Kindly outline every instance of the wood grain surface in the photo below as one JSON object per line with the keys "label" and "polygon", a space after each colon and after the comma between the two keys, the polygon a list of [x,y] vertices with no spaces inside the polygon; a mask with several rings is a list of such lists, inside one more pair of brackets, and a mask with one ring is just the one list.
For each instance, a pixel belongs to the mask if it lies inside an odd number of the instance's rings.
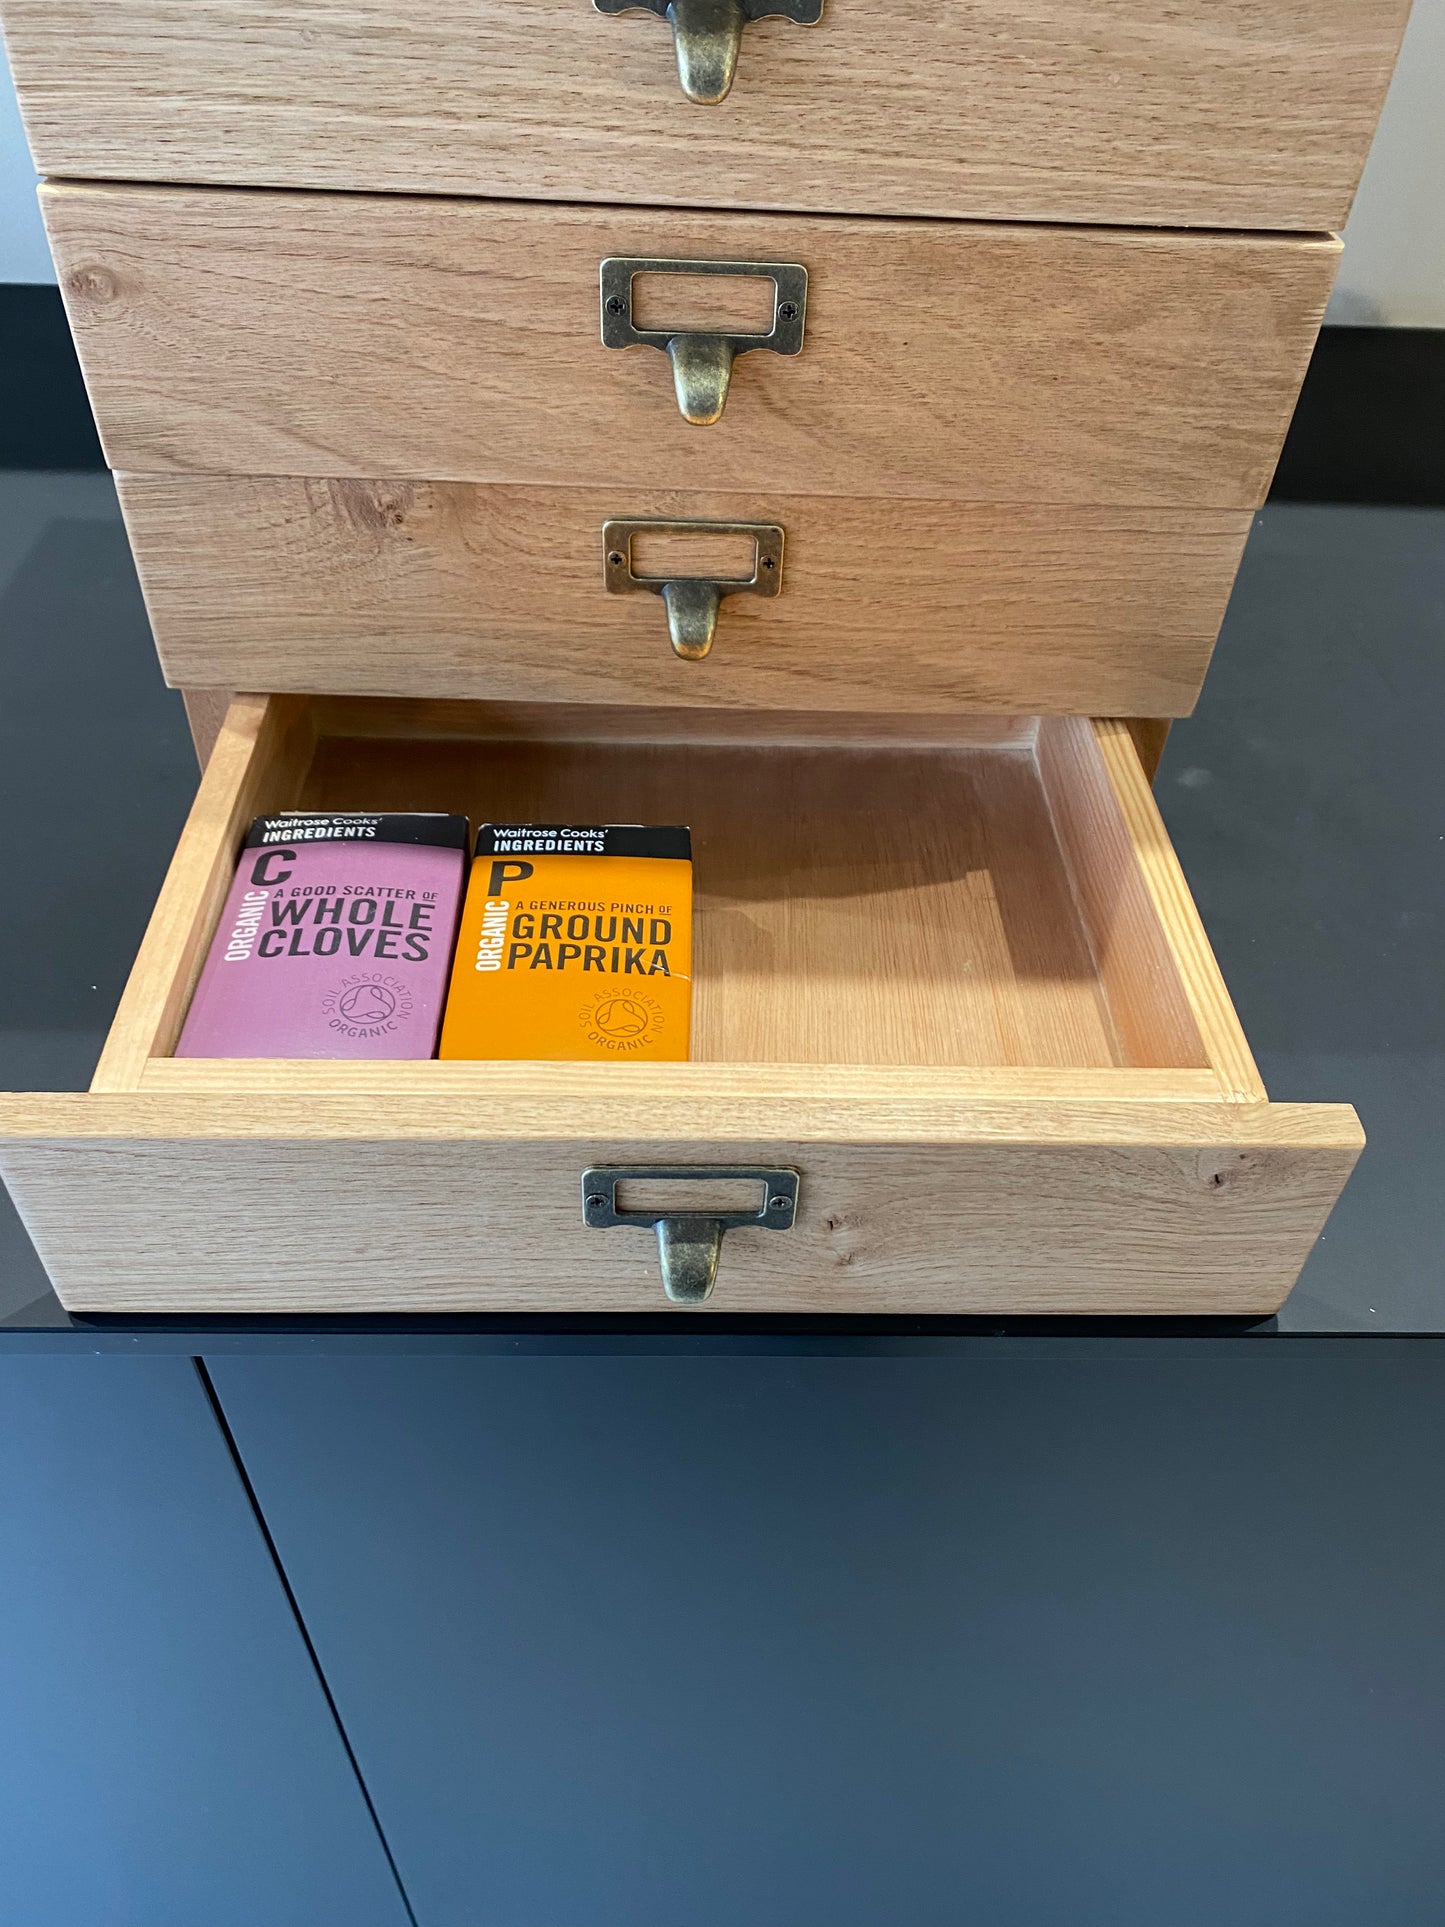
{"label": "wood grain surface", "polygon": [[[1107,889],[1112,888],[1117,859],[1111,850],[1122,834],[1132,858],[1129,874],[1136,872],[1165,937],[1173,969],[1178,972],[1209,1060],[1220,1077],[1223,1095],[1247,1101],[1264,1100],[1266,1092],[1176,854],[1170,840],[1126,722],[1113,719],[1093,724],[1093,745],[1110,793],[1106,805],[1091,800],[1081,835],[1082,860],[1075,867],[1086,922],[1095,933],[1096,956],[1107,939],[1100,934]],[[1040,760],[1048,756],[1053,746],[1067,741],[1068,724],[1049,722],[1040,733]],[[1077,778],[1071,790],[1076,797],[1094,789],[1093,765],[1075,750]],[[1109,879],[1103,888],[1093,879]]]}
{"label": "wood grain surface", "polygon": [[1155,781],[1171,727],[1171,719],[1154,717],[1131,717],[1125,719],[1147,781],[1152,785]]}
{"label": "wood grain surface", "polygon": [[[314,810],[431,808],[467,813],[472,820],[682,822],[691,826],[694,868],[692,1057],[700,1061],[1100,1067],[1125,1061],[1104,999],[1032,755],[987,750],[919,750],[404,740],[322,739],[299,804]],[[1206,1063],[1197,1036],[1186,1064]]]}
{"label": "wood grain surface", "polygon": [[[109,460],[116,469],[725,490],[1097,506],[1252,508],[1264,499],[1336,271],[1340,246],[1334,239],[603,209],[394,197],[251,193],[62,184],[42,190],[59,275]],[[722,419],[703,429],[679,415],[668,357],[655,348],[605,349],[600,340],[599,262],[606,255],[799,261],[809,269],[805,342],[797,357],[756,350],[738,359]],[[675,316],[727,321],[727,279],[704,309],[680,297]]]}
{"label": "wood grain surface", "polygon": [[747,27],[736,86],[721,107],[696,107],[680,94],[667,24],[641,12],[606,18],[579,0],[439,0],[405,10],[379,0],[4,0],[7,38],[28,131],[41,170],[56,175],[898,214],[1293,229],[1343,225],[1408,13],[1407,0],[1221,0],[1202,8],[1141,0],[988,0],[943,8],[923,0],[829,0],[821,25],[807,30],[774,18]]}
{"label": "wood grain surface", "polygon": [[[1133,820],[1126,819],[1119,792],[1145,783],[1140,765],[1122,758],[1117,769],[1105,763],[1099,748],[1115,725],[1072,718],[1049,718],[1042,721],[1035,746],[1035,765],[1069,875],[1076,906],[1124,1061],[1184,1065],[1217,1062],[1213,1040],[1207,1043],[1199,1017],[1199,1001],[1184,974],[1194,952],[1180,946],[1174,902],[1162,906],[1150,890],[1143,867],[1154,851],[1148,824],[1135,799]],[[1215,1088],[1214,1096],[1238,1096],[1232,1080]],[[1225,997],[1228,1019],[1239,1028]],[[1248,1095],[1263,1098],[1262,1088]]]}
{"label": "wood grain surface", "polygon": [[[1216,1104],[1222,1096],[1217,1074],[1205,1069],[1009,1065],[893,1066],[834,1064],[827,1066],[827,1089],[836,1103],[847,1096],[869,1103],[911,1104],[934,1096],[969,1103],[1025,1100],[1051,1104],[1089,1100],[1113,1107],[1140,1099],[1172,1104],[1193,1099]],[[337,1060],[327,1065],[324,1082],[329,1096],[370,1092],[389,1098],[474,1099],[486,1107],[507,1099],[525,1111],[552,1099],[601,1097],[611,1088],[604,1065],[570,1064],[529,1063],[483,1060]],[[160,1095],[216,1096],[222,1090],[233,1093],[302,1094],[317,1089],[315,1060],[152,1058],[146,1063],[133,1090]],[[662,1074],[652,1093],[664,1104],[685,1097],[697,1104],[708,1099],[725,1106],[799,1093],[803,1066],[711,1063],[693,1060],[674,1083],[670,1067],[656,1067]]]}
{"label": "wood grain surface", "polygon": [[[176,685],[506,701],[828,711],[1187,714],[1197,698],[1251,521],[1247,511],[1059,509],[858,498],[252,477],[118,476],[118,487],[164,671]],[[786,533],[782,595],[724,599],[714,650],[700,663],[673,654],[659,597],[604,591],[601,529],[613,515],[781,521]]]}
{"label": "wood grain surface", "polygon": [[831,1099],[817,1073],[808,1097],[662,1102],[646,1081],[617,1079],[588,1105],[534,1103],[524,1136],[515,1104],[359,1095],[31,1096],[0,1100],[0,1166],[64,1303],[77,1312],[664,1311],[652,1237],[632,1230],[589,1231],[581,1223],[580,1174],[591,1163],[788,1163],[802,1174],[795,1230],[729,1232],[710,1310],[760,1312],[1269,1313],[1287,1293],[1359,1151],[1359,1128],[1347,1107],[1128,1102],[1122,1104]]}
{"label": "wood grain surface", "polygon": [[[521,736],[317,735],[315,710],[302,698],[240,699],[231,707],[97,1072],[96,1089],[136,1088],[148,1062],[171,1052],[231,875],[240,832],[254,813],[282,808],[452,811],[479,820],[681,820],[691,825],[695,860],[693,1060],[702,1062],[1210,1070],[1211,1061],[1171,954],[1171,938],[1137,874],[1126,907],[1103,929],[1088,837],[1070,825],[1077,806],[1111,855],[1110,891],[1118,899],[1129,837],[1089,723],[1070,720],[1052,726],[1072,747],[1044,783],[1032,743],[942,747],[559,740]],[[1108,969],[1095,960],[1100,936],[1108,936]],[[227,1066],[211,1067],[217,1089],[227,1088]]]}
{"label": "wood grain surface", "polygon": [[864,712],[713,710],[684,707],[622,707],[591,704],[475,702],[410,698],[385,699],[325,694],[310,697],[309,708],[317,736],[493,742],[610,743],[831,747],[847,744],[876,747],[1034,749],[1040,725],[1036,716],[965,712],[938,714]]}
{"label": "wood grain surface", "polygon": [[315,746],[308,705],[296,698],[250,696],[233,701],[221,726],[95,1072],[92,1090],[134,1089],[143,1066],[153,1054],[173,1048],[234,875],[241,839],[256,814],[293,807]]}
{"label": "wood grain surface", "polygon": [[181,691],[194,746],[200,766],[203,772],[212,754],[235,692],[214,688],[192,688]]}

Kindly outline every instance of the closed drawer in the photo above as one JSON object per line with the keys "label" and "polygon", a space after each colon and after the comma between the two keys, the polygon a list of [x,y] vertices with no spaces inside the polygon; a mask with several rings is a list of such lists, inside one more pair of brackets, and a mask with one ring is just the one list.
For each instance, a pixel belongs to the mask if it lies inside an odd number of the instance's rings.
{"label": "closed drawer", "polygon": [[5,0],[6,35],[28,129],[40,169],[61,175],[911,214],[1300,229],[1344,223],[1408,10],[1406,0],[1257,0],[1229,6],[1160,8],[1156,0],[1039,0],[936,7],[919,0],[828,0],[816,28],[768,18],[747,26],[736,84],[723,105],[705,108],[683,98],[664,21],[643,11],[610,18],[574,0],[436,0],[408,11],[374,0],[121,0]]}
{"label": "closed drawer", "polygon": [[[793,1228],[729,1230],[711,1306],[724,1311],[1267,1312],[1283,1299],[1353,1162],[1361,1136],[1348,1108],[1269,1105],[1123,725],[1072,719],[977,719],[945,729],[885,718],[844,725],[804,717],[738,726],[723,715],[270,697],[238,699],[220,736],[89,1096],[9,1097],[0,1108],[4,1172],[66,1305],[79,1311],[650,1310],[665,1304],[651,1237],[584,1223],[582,1172],[598,1166],[684,1169],[687,1203],[705,1209],[717,1167],[776,1167],[798,1174]],[[693,1060],[680,1065],[180,1061],[170,1054],[250,816],[296,805],[689,821],[693,825],[698,906]]]}
{"label": "closed drawer", "polygon": [[[41,194],[63,290],[108,457],[114,469],[661,488],[752,489],[1019,504],[1252,509],[1263,500],[1329,294],[1340,249],[1331,237],[1193,235],[910,221],[862,221],[64,184]],[[665,352],[602,346],[599,265],[611,257],[800,264],[809,275],[801,352],[754,351],[737,359],[721,417],[705,428],[683,420]],[[773,284],[724,276],[701,284],[652,275],[633,291],[657,331],[745,325]]]}
{"label": "closed drawer", "polygon": [[[88,382],[127,514],[163,664],[182,686],[727,707],[1181,714],[1195,702],[1255,505],[1265,493],[1338,259],[1333,240],[601,210],[414,199],[66,185],[45,190],[46,212]],[[720,418],[704,427],[682,418],[667,354],[602,345],[600,263],[613,258],[799,264],[809,275],[802,352],[740,355]],[[602,528],[612,519],[772,523],[786,539],[778,598],[731,597],[707,663],[678,661],[655,599],[607,593]],[[658,327],[739,325],[768,280],[653,275],[631,285]]]}
{"label": "closed drawer", "polygon": [[[750,492],[737,494],[274,477],[120,475],[117,482],[163,668],[175,686],[764,710],[1186,714],[1196,701],[1251,520],[1247,511],[1048,507]],[[657,593],[608,591],[603,530],[612,519],[771,524],[783,530],[781,595],[727,594],[718,609],[715,644],[704,660],[682,659],[670,646],[668,616]],[[639,537],[632,550],[639,571],[737,576],[755,568],[752,540],[706,530]]]}

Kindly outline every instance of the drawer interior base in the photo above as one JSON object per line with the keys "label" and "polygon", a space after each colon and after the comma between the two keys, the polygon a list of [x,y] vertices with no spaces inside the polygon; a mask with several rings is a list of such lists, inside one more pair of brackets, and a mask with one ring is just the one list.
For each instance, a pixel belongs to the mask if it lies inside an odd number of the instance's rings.
{"label": "drawer interior base", "polygon": [[[834,719],[270,696],[235,704],[97,1078],[96,1089],[223,1088],[257,1078],[256,1060],[173,1060],[170,1055],[250,815],[284,808],[449,810],[485,820],[686,822],[693,830],[696,904],[693,1063],[724,1065],[905,1066],[1042,1073],[1146,1073],[1149,1094],[1263,1096],[1124,725],[1069,718]],[[309,1087],[486,1074],[487,1066],[317,1063],[294,1067]]]}

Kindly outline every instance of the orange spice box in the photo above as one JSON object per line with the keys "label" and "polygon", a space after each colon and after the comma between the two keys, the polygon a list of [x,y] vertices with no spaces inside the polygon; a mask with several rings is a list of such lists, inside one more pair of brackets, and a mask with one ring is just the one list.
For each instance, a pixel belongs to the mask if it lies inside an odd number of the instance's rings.
{"label": "orange spice box", "polygon": [[479,832],[459,934],[439,1051],[440,1058],[684,1060],[689,1056],[692,929],[690,832],[684,827],[519,825],[489,824]]}

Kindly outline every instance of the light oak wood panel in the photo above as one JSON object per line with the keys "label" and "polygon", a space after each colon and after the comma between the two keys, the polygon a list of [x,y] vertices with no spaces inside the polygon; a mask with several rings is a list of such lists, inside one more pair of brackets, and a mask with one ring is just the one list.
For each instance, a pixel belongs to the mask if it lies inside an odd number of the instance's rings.
{"label": "light oak wood panel", "polygon": [[[1054,828],[1068,784],[1056,775],[1048,793],[1030,739],[998,748],[716,743],[663,740],[558,740],[548,735],[467,734],[317,735],[318,711],[301,699],[241,699],[232,707],[184,834],[97,1075],[97,1088],[134,1088],[147,1061],[171,1052],[229,880],[240,835],[251,814],[279,808],[453,811],[480,820],[685,820],[692,828],[695,869],[693,1058],[697,1061],[990,1067],[1210,1069],[1210,1060],[1141,881],[1136,879],[1132,920],[1111,933],[1118,982],[1129,985],[1128,1022],[1121,1034],[1078,907],[1081,868],[1094,860],[1076,835],[1067,854]],[[1109,789],[1090,723],[1069,719],[1053,726],[1079,764],[1074,787]],[[1105,833],[1126,834],[1106,794],[1087,803]],[[519,720],[503,715],[489,726],[503,732]]]}
{"label": "light oak wood panel", "polygon": [[[903,500],[286,478],[118,476],[118,486],[165,674],[176,685],[510,701],[823,711],[1187,714],[1197,697],[1251,521],[1246,512],[995,507]],[[713,652],[700,663],[673,654],[659,597],[610,594],[603,589],[602,522],[613,515],[781,521],[786,539],[782,595],[725,599]]]}
{"label": "light oak wood panel", "polygon": [[[666,710],[586,704],[529,704],[312,695],[308,706],[316,735],[494,741],[545,739],[551,742],[733,744],[821,747],[848,743],[878,747],[982,748],[1033,750],[1040,730],[1038,717],[966,712],[938,715],[855,712],[716,711],[684,708]],[[235,692],[190,689],[181,691],[203,770],[226,719]]]}
{"label": "light oak wood panel", "polygon": [[[1046,1103],[1101,1102],[1110,1108],[1138,1100],[1176,1104],[1189,1098],[1216,1103],[1222,1098],[1218,1076],[1212,1069],[1025,1066],[893,1066],[833,1064],[826,1069],[827,1091],[835,1105],[849,1099],[900,1107],[942,1097],[955,1104],[1026,1100]],[[608,1075],[612,1065],[467,1061],[334,1061],[325,1066],[326,1089],[332,1096],[371,1092],[390,1098],[441,1097],[516,1104],[521,1115],[556,1099],[589,1099],[624,1093]],[[134,1089],[161,1095],[215,1096],[218,1091],[281,1094],[316,1090],[316,1060],[152,1058],[145,1063]],[[800,1066],[785,1064],[704,1063],[694,1060],[682,1066],[656,1066],[661,1078],[648,1086],[652,1095],[664,1104],[684,1098],[695,1104],[711,1101],[731,1109],[754,1101],[800,1095]]]}
{"label": "light oak wood panel", "polygon": [[[1206,1050],[1226,1095],[1256,1102],[1267,1095],[1125,721],[1114,720],[1093,725],[1098,767],[1079,756],[1078,736],[1068,737],[1065,727],[1049,722],[1040,735],[1040,760],[1044,765],[1056,749],[1073,762],[1076,781],[1066,788],[1087,858],[1076,864],[1080,901],[1095,942],[1095,955],[1118,944],[1122,929],[1119,913],[1136,873],[1165,937],[1172,966],[1178,972]],[[1122,861],[1129,881],[1122,889],[1117,878]],[[1108,985],[1112,972],[1100,973]],[[1122,857],[1125,845],[1133,861]]]}
{"label": "light oak wood panel", "polygon": [[632,1230],[587,1231],[581,1222],[580,1175],[589,1163],[788,1163],[801,1171],[798,1223],[792,1233],[729,1232],[710,1310],[731,1312],[1269,1313],[1287,1293],[1359,1151],[1359,1128],[1347,1107],[1177,1103],[966,1103],[936,1098],[893,1106],[813,1095],[758,1101],[661,1101],[642,1081],[583,1103],[535,1104],[525,1137],[509,1104],[361,1095],[25,1096],[0,1101],[0,1165],[64,1303],[76,1311],[664,1311],[652,1237]]}
{"label": "light oak wood panel", "polygon": [[1041,725],[1037,716],[960,712],[941,714],[862,712],[716,710],[551,703],[541,704],[357,697],[325,694],[311,697],[309,705],[317,736],[503,742],[645,743],[823,747],[851,744],[862,747],[1008,749],[1033,752]]}
{"label": "light oak wood panel", "polygon": [[214,929],[239,834],[250,814],[292,806],[320,809],[445,809],[471,818],[687,820],[697,863],[693,1059],[728,1062],[1007,1065],[1063,1072],[1118,1066],[1212,1070],[1221,1095],[1256,1100],[1265,1095],[1123,723],[970,719],[958,742],[927,744],[801,738],[748,740],[744,717],[723,737],[702,718],[648,710],[629,712],[244,697],[229,712],[96,1077],[104,1088],[136,1088],[138,1068],[172,1051],[197,969]]}
{"label": "light oak wood panel", "polygon": [[1174,857],[1134,752],[1107,764],[1100,750],[1120,724],[1049,718],[1042,722],[1036,744],[1036,768],[1071,880],[1075,903],[1125,1062],[1206,1062],[1226,1069],[1221,1093],[1228,1097],[1263,1099],[1262,1085],[1239,1089],[1238,1064],[1249,1053],[1186,889],[1161,901],[1149,884],[1145,864],[1162,867]]}
{"label": "light oak wood panel", "polygon": [[[483,743],[322,739],[300,805],[315,810],[436,808],[468,814],[472,820],[685,822],[693,831],[694,897],[692,1056],[701,1061],[1101,1067],[1123,1061],[1032,756],[991,751],[566,744],[543,740]],[[1169,1034],[1151,1064],[1205,1064],[1197,1032],[1190,1045]]]}
{"label": "light oak wood panel", "polygon": [[[384,197],[257,193],[62,184],[41,191],[59,274],[109,460],[116,469],[772,491],[1019,503],[1249,508],[1263,501],[1334,277],[1340,245],[1331,238],[724,215]],[[800,261],[810,270],[804,347],[797,357],[757,350],[738,359],[722,419],[703,429],[681,419],[667,356],[655,348],[609,350],[600,343],[598,262],[608,254]]]}
{"label": "light oak wood panel", "polygon": [[1126,720],[1139,760],[1147,781],[1152,785],[1156,780],[1158,768],[1167,743],[1171,722],[1169,718],[1131,717]]}
{"label": "light oak wood panel", "polygon": [[293,806],[316,747],[308,706],[301,699],[250,697],[233,701],[220,731],[96,1069],[92,1090],[133,1089],[148,1057],[173,1048],[235,872],[240,842],[254,815]]}
{"label": "light oak wood panel", "polygon": [[[1161,1026],[1173,1020],[1191,1050],[1201,1041],[1225,1096],[1243,1101],[1263,1101],[1266,1093],[1151,790],[1127,721],[1043,720],[1036,743],[1037,762],[1096,967],[1126,1052],[1142,1021],[1145,1051],[1152,1062],[1162,1054]],[[1178,1000],[1168,1005],[1161,993],[1163,986],[1178,990]]]}
{"label": "light oak wood panel", "polygon": [[212,753],[234,696],[234,691],[192,688],[181,691],[187,719],[198,761],[203,772]]}
{"label": "light oak wood panel", "polygon": [[721,107],[699,108],[681,97],[667,25],[642,13],[606,18],[577,0],[441,0],[407,10],[379,0],[5,0],[6,35],[28,131],[41,171],[60,175],[906,214],[1292,229],[1341,226],[1358,180],[1408,10],[1407,0],[1218,0],[1206,7],[1162,7],[1148,0],[993,0],[941,8],[921,0],[830,0],[816,29],[770,19],[747,27],[736,86]]}

